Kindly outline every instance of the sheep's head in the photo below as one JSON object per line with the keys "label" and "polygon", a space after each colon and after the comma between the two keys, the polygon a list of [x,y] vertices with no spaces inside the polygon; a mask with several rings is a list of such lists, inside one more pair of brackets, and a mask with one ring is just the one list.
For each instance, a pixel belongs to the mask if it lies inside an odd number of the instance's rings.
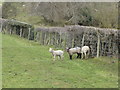
{"label": "sheep's head", "polygon": [[70,48],[68,46],[67,48],[66,46],[66,50],[68,53]]}
{"label": "sheep's head", "polygon": [[49,52],[52,52],[54,50],[51,48],[49,48]]}

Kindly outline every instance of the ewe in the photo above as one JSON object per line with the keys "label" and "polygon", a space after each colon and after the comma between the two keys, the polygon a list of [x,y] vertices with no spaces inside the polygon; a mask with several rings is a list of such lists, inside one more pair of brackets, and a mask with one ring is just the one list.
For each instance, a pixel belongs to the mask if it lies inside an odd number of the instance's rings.
{"label": "ewe", "polygon": [[74,48],[66,48],[70,58],[72,61],[72,56],[73,54],[77,54],[77,58],[79,58],[80,57],[81,59],[80,47],[76,47]]}
{"label": "ewe", "polygon": [[90,53],[90,48],[88,46],[84,46],[81,48],[82,60],[85,54],[85,59],[88,58],[88,57]]}

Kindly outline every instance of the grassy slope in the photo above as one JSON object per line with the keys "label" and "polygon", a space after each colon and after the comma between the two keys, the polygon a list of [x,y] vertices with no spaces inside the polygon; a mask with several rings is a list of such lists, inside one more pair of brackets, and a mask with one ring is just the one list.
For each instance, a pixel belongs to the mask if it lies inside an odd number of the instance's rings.
{"label": "grassy slope", "polygon": [[[7,87],[8,88],[16,87],[43,88],[52,88],[50,87],[57,88],[73,88],[77,87],[82,88],[105,88],[105,87],[109,88],[113,88],[118,86],[118,81],[117,83],[118,77],[118,65],[117,60],[110,58],[104,57],[91,59],[85,60],[75,59],[72,61],[70,61],[68,56],[65,52],[65,57],[63,61],[59,60],[55,61],[56,62],[52,61],[52,59],[51,55],[48,51],[49,47],[47,46],[41,46],[37,43],[20,38],[17,36],[15,36],[3,35],[3,49],[2,47],[3,53],[2,59],[3,61],[3,77],[3,88]],[[117,62],[113,63],[110,62],[114,60]]]}

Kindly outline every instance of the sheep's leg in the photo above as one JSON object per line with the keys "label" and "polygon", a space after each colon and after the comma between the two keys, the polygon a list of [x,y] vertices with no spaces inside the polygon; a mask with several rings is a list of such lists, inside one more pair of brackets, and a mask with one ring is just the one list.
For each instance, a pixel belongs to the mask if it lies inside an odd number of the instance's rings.
{"label": "sheep's leg", "polygon": [[87,59],[89,55],[89,51],[87,51],[86,54],[86,59]]}
{"label": "sheep's leg", "polygon": [[70,60],[72,60],[72,55],[68,55],[70,56]]}
{"label": "sheep's leg", "polygon": [[86,59],[88,59],[88,52],[86,55]]}
{"label": "sheep's leg", "polygon": [[79,57],[81,60],[81,53],[79,53]]}
{"label": "sheep's leg", "polygon": [[58,56],[58,59],[60,59],[60,56]]}
{"label": "sheep's leg", "polygon": [[86,52],[84,52],[85,56],[85,60],[86,58]]}
{"label": "sheep's leg", "polygon": [[77,58],[79,58],[80,54],[78,52],[77,54]]}
{"label": "sheep's leg", "polygon": [[63,61],[64,57],[62,54],[62,59]]}
{"label": "sheep's leg", "polygon": [[88,54],[88,50],[85,54],[86,54],[85,59],[87,59]]}
{"label": "sheep's leg", "polygon": [[79,56],[77,57],[81,59],[81,53],[78,53]]}
{"label": "sheep's leg", "polygon": [[90,50],[88,50],[88,54],[87,58],[88,58],[90,54]]}
{"label": "sheep's leg", "polygon": [[64,57],[62,54],[61,57],[62,61]]}
{"label": "sheep's leg", "polygon": [[56,57],[54,54],[54,62]]}
{"label": "sheep's leg", "polygon": [[59,56],[59,59],[61,59],[61,56]]}
{"label": "sheep's leg", "polygon": [[80,54],[82,54],[82,58],[80,59],[83,59],[83,52]]}

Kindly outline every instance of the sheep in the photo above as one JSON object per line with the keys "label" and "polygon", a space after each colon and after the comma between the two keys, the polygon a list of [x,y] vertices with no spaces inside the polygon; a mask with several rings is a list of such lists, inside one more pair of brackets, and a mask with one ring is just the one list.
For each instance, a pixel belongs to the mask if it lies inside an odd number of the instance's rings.
{"label": "sheep", "polygon": [[82,60],[85,54],[85,59],[88,58],[88,57],[90,53],[90,48],[87,46],[83,46],[81,49],[82,58],[81,58]]}
{"label": "sheep", "polygon": [[64,55],[63,57],[64,52],[61,50],[54,50],[51,48],[49,48],[49,52],[52,53],[52,54],[54,58],[54,62],[56,57],[57,56],[63,59]]}
{"label": "sheep", "polygon": [[73,48],[66,48],[70,58],[70,60],[72,60],[72,56],[73,54],[77,54],[77,58],[79,58],[80,57],[81,59],[81,53],[80,52],[81,48],[80,47],[77,47]]}

